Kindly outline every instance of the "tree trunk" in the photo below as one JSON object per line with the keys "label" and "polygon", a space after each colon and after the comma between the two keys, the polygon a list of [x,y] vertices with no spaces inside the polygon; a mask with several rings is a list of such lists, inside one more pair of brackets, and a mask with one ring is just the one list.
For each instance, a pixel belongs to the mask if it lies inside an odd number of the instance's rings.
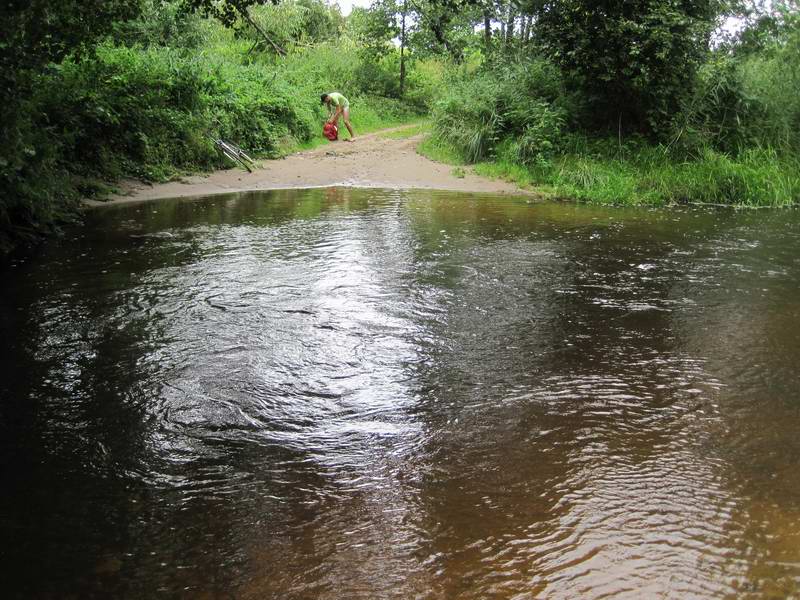
{"label": "tree trunk", "polygon": [[488,54],[491,50],[491,40],[492,36],[491,27],[491,16],[487,9],[484,12],[484,36],[485,52]]}
{"label": "tree trunk", "polygon": [[506,43],[509,44],[513,40],[513,36],[515,27],[515,20],[516,16],[514,7],[513,2],[509,2],[508,11],[507,25],[506,30]]}
{"label": "tree trunk", "polygon": [[436,20],[431,22],[430,27],[432,33],[437,41],[444,46],[446,50],[457,64],[461,64],[464,59],[463,53],[460,48],[452,44],[445,34],[445,28],[450,18],[446,15],[442,15]]}
{"label": "tree trunk", "polygon": [[240,13],[245,20],[263,37],[265,41],[269,43],[278,54],[282,56],[287,55],[286,50],[276,44],[251,17],[246,6],[244,9],[240,10]]}
{"label": "tree trunk", "polygon": [[401,25],[400,66],[399,94],[401,98],[403,97],[405,84],[406,70],[405,59],[406,31],[406,19],[407,7],[406,0],[404,0],[401,15],[402,20]]}

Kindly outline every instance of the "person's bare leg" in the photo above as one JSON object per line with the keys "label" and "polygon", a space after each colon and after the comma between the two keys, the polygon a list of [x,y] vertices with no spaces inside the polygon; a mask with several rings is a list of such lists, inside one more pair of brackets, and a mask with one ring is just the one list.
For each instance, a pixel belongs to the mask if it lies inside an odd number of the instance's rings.
{"label": "person's bare leg", "polygon": [[343,120],[346,127],[349,132],[350,136],[350,141],[354,141],[355,137],[353,129],[350,122],[349,113],[349,108],[345,108],[343,111]]}
{"label": "person's bare leg", "polygon": [[355,140],[355,136],[351,125],[349,121],[350,120],[345,120],[344,123],[348,131],[349,131],[350,137],[349,141],[353,141]]}

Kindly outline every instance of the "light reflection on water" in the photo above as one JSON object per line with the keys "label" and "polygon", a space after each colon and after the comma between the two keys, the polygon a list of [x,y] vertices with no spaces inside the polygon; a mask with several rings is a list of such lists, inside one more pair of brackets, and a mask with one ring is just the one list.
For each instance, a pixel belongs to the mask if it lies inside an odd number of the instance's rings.
{"label": "light reflection on water", "polygon": [[11,374],[0,383],[4,488],[0,506],[1,549],[11,597],[186,594],[196,597],[286,598],[787,597],[800,594],[800,407],[798,403],[800,223],[795,213],[603,209],[444,193],[333,189],[277,192],[145,204],[95,211],[74,239],[51,244],[36,257],[12,262],[3,273],[2,359]]}

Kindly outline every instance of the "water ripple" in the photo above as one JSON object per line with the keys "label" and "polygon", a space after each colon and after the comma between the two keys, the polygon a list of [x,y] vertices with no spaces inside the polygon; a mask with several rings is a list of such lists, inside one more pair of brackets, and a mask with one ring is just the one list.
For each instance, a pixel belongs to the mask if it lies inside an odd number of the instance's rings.
{"label": "water ripple", "polygon": [[800,223],[794,214],[606,209],[441,193],[333,189],[277,192],[169,202],[93,213],[79,235],[8,272],[0,325],[9,342],[2,358],[16,376],[1,383],[5,456],[11,457],[0,521],[19,580],[12,597],[201,595],[249,598],[415,598],[794,597],[800,594],[800,443],[798,299]]}

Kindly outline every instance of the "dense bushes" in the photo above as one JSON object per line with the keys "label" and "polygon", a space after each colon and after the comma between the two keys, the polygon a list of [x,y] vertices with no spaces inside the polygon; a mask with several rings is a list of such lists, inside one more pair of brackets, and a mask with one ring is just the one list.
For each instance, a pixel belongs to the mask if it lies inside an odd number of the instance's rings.
{"label": "dense bushes", "polygon": [[694,96],[675,121],[674,141],[688,148],[710,146],[717,150],[734,154],[752,147],[768,147],[776,149],[779,154],[800,153],[800,96],[796,93],[800,86],[800,35],[795,34],[787,44],[768,52],[754,54],[739,58],[719,52],[700,72]]}
{"label": "dense bushes", "polygon": [[800,149],[800,66],[800,34],[793,34],[786,43],[778,44],[769,51],[738,57],[722,48],[699,70],[691,94],[663,131],[663,142],[626,132],[622,126],[611,137],[605,129],[592,130],[585,127],[596,107],[587,96],[570,94],[560,72],[544,58],[538,57],[511,60],[504,56],[502,69],[490,62],[474,72],[452,78],[434,109],[434,143],[447,148],[434,150],[441,155],[450,152],[466,162],[493,162],[480,168],[482,173],[499,175],[544,188],[558,196],[605,203],[661,203],[698,202],[776,206],[800,203],[800,180],[797,175]]}
{"label": "dense bushes", "polygon": [[475,162],[495,156],[497,149],[503,139],[514,139],[514,154],[521,163],[528,164],[547,159],[558,147],[564,123],[570,113],[572,102],[564,91],[558,71],[544,59],[515,61],[502,67],[491,65],[475,73],[465,73],[451,80],[446,92],[434,106],[434,131],[439,138],[456,149],[468,162]]}
{"label": "dense bushes", "polygon": [[205,78],[196,62],[186,60],[177,52],[164,48],[138,50],[106,46],[99,49],[96,56],[89,60],[65,62],[44,78],[38,88],[40,106],[46,127],[54,144],[60,146],[63,164],[76,174],[115,177],[133,175],[154,178],[164,177],[171,165],[180,166],[205,162],[201,157],[203,153],[192,132],[201,131],[205,96],[212,82]]}
{"label": "dense bushes", "polygon": [[223,165],[208,136],[212,134],[234,139],[258,155],[275,156],[292,143],[308,141],[319,118],[318,98],[297,96],[275,69],[258,63],[243,66],[215,55],[199,54],[161,46],[142,48],[119,47],[107,44],[98,48],[93,56],[67,60],[38,76],[20,122],[21,151],[4,158],[2,177],[7,196],[3,200],[0,228],[6,236],[0,245],[9,246],[11,234],[34,234],[69,212],[78,197],[96,191],[99,181],[113,181],[126,176],[160,181],[182,171],[210,168]]}
{"label": "dense bushes", "polygon": [[571,86],[591,102],[592,110],[581,114],[583,126],[589,129],[644,133],[655,139],[664,139],[668,132],[671,119],[691,92],[696,71],[704,62],[709,51],[709,39],[721,4],[715,0],[628,0],[621,2],[586,0],[560,0],[555,2],[532,3],[537,18],[535,39],[543,54],[561,67]]}

